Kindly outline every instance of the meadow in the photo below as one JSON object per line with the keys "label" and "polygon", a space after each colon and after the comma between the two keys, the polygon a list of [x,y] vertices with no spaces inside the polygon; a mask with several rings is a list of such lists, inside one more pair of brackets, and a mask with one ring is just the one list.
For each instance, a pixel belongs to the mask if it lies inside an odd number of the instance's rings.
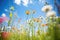
{"label": "meadow", "polygon": [[[30,10],[26,10],[25,13],[27,17],[26,17],[26,21],[24,22],[25,24],[22,25],[20,23],[21,22],[21,19],[20,18],[18,18],[18,15],[16,15],[16,13],[13,14],[14,7],[13,6],[10,8],[11,11],[9,12],[9,18],[5,16],[5,14],[2,14],[2,17],[0,17],[0,40],[60,40],[60,18],[55,15],[55,11],[54,10],[52,10],[52,6],[51,5],[46,5],[42,9],[42,11],[46,13],[46,17],[40,16],[36,18],[32,16],[36,13],[36,10],[33,10],[32,13],[30,12]],[[31,13],[30,19],[27,19]],[[16,24],[14,24],[15,19],[17,23]],[[7,25],[7,27],[5,26],[5,23],[8,23],[6,24]],[[18,24],[19,24],[19,27],[18,27]],[[18,19],[17,18],[18,18]],[[17,20],[16,19],[17,19]]]}

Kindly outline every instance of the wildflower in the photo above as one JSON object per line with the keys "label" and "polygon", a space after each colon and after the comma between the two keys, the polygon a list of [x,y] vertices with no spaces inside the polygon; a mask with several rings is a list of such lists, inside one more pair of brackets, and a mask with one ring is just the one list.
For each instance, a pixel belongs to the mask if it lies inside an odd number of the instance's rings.
{"label": "wildflower", "polygon": [[31,19],[30,19],[26,21],[28,22],[27,23],[31,22]]}
{"label": "wildflower", "polygon": [[0,17],[0,24],[6,21],[7,19],[7,17]]}
{"label": "wildflower", "polygon": [[20,30],[17,30],[17,32],[20,32]]}
{"label": "wildflower", "polygon": [[33,26],[33,22],[30,18],[28,21],[27,19],[27,23],[31,26]]}
{"label": "wildflower", "polygon": [[17,18],[18,17],[17,14],[18,13],[14,13],[14,17]]}
{"label": "wildflower", "polygon": [[23,30],[24,29],[24,25],[20,25],[20,30]]}
{"label": "wildflower", "polygon": [[4,21],[0,16],[0,24]]}
{"label": "wildflower", "polygon": [[17,28],[16,27],[12,27],[12,30],[17,30]]}
{"label": "wildflower", "polygon": [[43,16],[38,17],[41,19],[43,19]]}
{"label": "wildflower", "polygon": [[48,18],[46,17],[45,19],[47,23],[48,19]]}
{"label": "wildflower", "polygon": [[30,13],[29,9],[28,11],[27,9],[26,14],[29,15]]}
{"label": "wildflower", "polygon": [[32,19],[36,22],[37,20],[37,18]]}
{"label": "wildflower", "polygon": [[32,13],[35,14],[36,12],[36,10],[33,10]]}
{"label": "wildflower", "polygon": [[20,23],[21,19],[18,19],[18,23]]}
{"label": "wildflower", "polygon": [[37,22],[41,22],[41,21],[38,17]]}
{"label": "wildflower", "polygon": [[42,27],[46,26],[44,25],[46,24],[41,24]]}
{"label": "wildflower", "polygon": [[43,7],[42,6],[42,11],[45,12],[51,11],[52,10],[52,6],[51,5],[47,5]]}
{"label": "wildflower", "polygon": [[12,12],[10,12],[10,18],[12,18]]}
{"label": "wildflower", "polygon": [[48,24],[45,24],[45,26],[48,26]]}
{"label": "wildflower", "polygon": [[36,22],[40,22],[42,21],[38,18],[34,18],[34,21]]}
{"label": "wildflower", "polygon": [[49,25],[47,24],[41,24],[42,27]]}
{"label": "wildflower", "polygon": [[14,10],[14,7],[12,6],[9,8],[12,10]]}
{"label": "wildflower", "polygon": [[55,11],[51,11],[47,12],[46,16],[49,17],[53,17],[57,14],[56,13]]}

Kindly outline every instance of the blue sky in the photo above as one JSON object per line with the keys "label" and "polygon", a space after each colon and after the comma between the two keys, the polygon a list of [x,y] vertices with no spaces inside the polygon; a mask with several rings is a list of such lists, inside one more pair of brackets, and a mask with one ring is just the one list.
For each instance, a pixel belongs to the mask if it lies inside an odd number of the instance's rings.
{"label": "blue sky", "polygon": [[[45,16],[44,12],[41,11],[41,9],[44,5],[44,0],[43,1],[39,0],[29,0],[31,1],[25,0],[19,0],[21,1],[17,0],[0,0],[0,15],[1,17],[2,13],[5,13],[7,17],[8,15],[9,17],[9,8],[12,6],[14,6],[15,10],[12,12],[17,12],[17,14],[20,18],[25,19],[26,19],[26,16],[25,11],[28,10],[33,11],[31,10],[36,10],[36,14],[32,15],[35,17],[42,16],[46,17]],[[46,0],[49,4],[53,6],[53,10],[55,10],[56,11],[54,7],[54,1],[52,0]],[[58,3],[59,3],[59,2],[58,1]],[[7,10],[7,11],[6,12],[6,10]]]}
{"label": "blue sky", "polygon": [[[10,12],[9,8],[12,6],[14,6],[15,11],[14,9],[13,13],[16,12],[17,12],[17,14],[19,17],[20,18],[24,19],[22,21],[23,23],[25,19],[26,21],[27,15],[25,13],[26,10],[31,10],[29,11],[36,10],[36,13],[32,16],[36,17],[43,16],[45,17],[46,16],[44,12],[41,11],[41,9],[44,5],[44,0],[33,0],[27,1],[29,0],[22,0],[24,1],[20,0],[0,0],[0,18],[2,14],[5,13],[8,18],[9,16],[9,10]],[[53,10],[56,11],[56,16],[57,14],[57,10],[54,5],[54,1],[52,0],[46,0],[49,4],[53,6]],[[57,1],[58,4],[60,4],[60,2]],[[31,14],[29,17],[30,19]],[[6,23],[5,22],[5,24],[6,24]],[[16,24],[16,26],[17,26],[17,25]]]}

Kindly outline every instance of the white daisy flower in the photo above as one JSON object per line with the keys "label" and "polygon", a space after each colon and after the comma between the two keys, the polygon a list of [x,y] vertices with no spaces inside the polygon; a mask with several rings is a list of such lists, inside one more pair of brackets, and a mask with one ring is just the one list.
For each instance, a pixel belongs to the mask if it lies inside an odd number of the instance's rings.
{"label": "white daisy flower", "polygon": [[46,16],[48,17],[52,17],[56,15],[56,12],[54,11],[51,11],[47,12]]}
{"label": "white daisy flower", "polygon": [[52,10],[52,6],[51,5],[47,5],[43,7],[42,6],[42,11],[45,12],[51,11]]}

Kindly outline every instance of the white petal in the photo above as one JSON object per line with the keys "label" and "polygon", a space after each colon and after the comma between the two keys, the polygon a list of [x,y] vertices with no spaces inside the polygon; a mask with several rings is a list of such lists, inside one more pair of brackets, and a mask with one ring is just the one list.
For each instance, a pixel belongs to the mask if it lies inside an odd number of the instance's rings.
{"label": "white petal", "polygon": [[43,12],[46,12],[47,8],[49,12],[50,11],[53,9],[51,5],[45,5],[47,6],[43,6],[42,9]]}
{"label": "white petal", "polygon": [[54,11],[50,11],[45,15],[48,17],[55,16],[56,14],[56,12]]}

